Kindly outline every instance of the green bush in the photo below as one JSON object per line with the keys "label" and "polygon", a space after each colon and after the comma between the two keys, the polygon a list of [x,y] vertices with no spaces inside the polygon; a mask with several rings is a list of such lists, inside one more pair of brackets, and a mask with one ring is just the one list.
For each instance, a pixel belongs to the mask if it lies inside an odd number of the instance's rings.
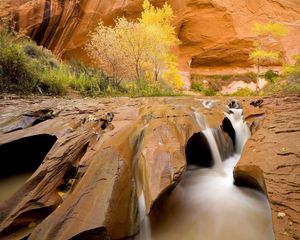
{"label": "green bush", "polygon": [[279,77],[275,78],[275,80],[270,84],[265,87],[261,92],[261,94],[266,95],[281,95],[296,94],[300,94],[300,55],[296,55],[293,57],[295,61],[294,64],[284,65],[282,69],[282,71],[283,75]]}
{"label": "green bush", "polygon": [[233,77],[233,75],[208,75],[210,76],[206,76],[212,79],[220,79],[226,81]]}
{"label": "green bush", "polygon": [[239,89],[235,92],[229,95],[232,96],[252,96],[256,95],[256,93],[250,89],[248,88],[241,88]]}
{"label": "green bush", "polygon": [[279,76],[278,73],[277,73],[272,70],[268,70],[264,75],[265,79],[272,83],[272,81],[273,83],[278,76]]}
{"label": "green bush", "polygon": [[174,92],[170,86],[164,82],[163,81],[157,82],[149,82],[145,80],[139,80],[138,84],[133,83],[129,84],[127,84],[124,86],[127,91],[127,95],[128,95],[132,97],[141,97],[160,96],[177,96],[182,95],[178,92]]}
{"label": "green bush", "polygon": [[167,96],[178,95],[178,93],[173,92],[172,88],[163,82],[157,83],[151,83],[144,81],[139,81],[140,84],[122,85],[115,82],[108,76],[101,71],[94,68],[84,66],[82,63],[74,61],[68,64],[65,64],[56,59],[54,55],[49,50],[37,45],[28,38],[16,38],[15,34],[3,29],[0,33],[0,91],[7,92],[23,93],[27,94],[32,93],[47,95],[61,95],[65,94],[70,86],[84,95],[97,96],[114,96],[127,95],[136,97],[139,96]]}
{"label": "green bush", "polygon": [[60,95],[65,93],[66,79],[66,71],[63,71],[58,62],[51,53],[50,51],[38,46],[34,43],[26,38],[18,39],[11,33],[3,29],[0,35],[0,90],[4,91],[20,93],[38,93],[56,95]]}
{"label": "green bush", "polygon": [[257,78],[257,74],[253,72],[248,72],[244,75],[249,78],[253,81],[255,82]]}
{"label": "green bush", "polygon": [[74,74],[74,78],[70,85],[73,89],[81,92],[82,94],[87,95],[93,96],[102,95],[112,94],[118,92],[122,92],[123,88],[120,86],[114,86],[111,81],[110,78],[101,71],[91,67],[87,67],[81,63],[73,60],[69,64],[70,71]]}
{"label": "green bush", "polygon": [[8,45],[7,47],[3,47],[3,44],[0,44],[0,55],[1,77],[1,84],[2,90],[10,91],[25,92],[31,92],[35,88],[38,83],[38,79],[36,66],[29,61],[27,59],[20,45],[16,44]]}
{"label": "green bush", "polygon": [[298,72],[293,74],[287,77],[282,77],[277,79],[272,83],[268,85],[262,90],[260,94],[262,95],[266,95],[270,96],[279,95],[298,94],[300,94],[300,71]]}
{"label": "green bush", "polygon": [[193,81],[191,85],[191,90],[193,91],[200,92],[207,96],[214,96],[216,95],[216,91],[211,87],[205,88],[202,83],[195,81]]}

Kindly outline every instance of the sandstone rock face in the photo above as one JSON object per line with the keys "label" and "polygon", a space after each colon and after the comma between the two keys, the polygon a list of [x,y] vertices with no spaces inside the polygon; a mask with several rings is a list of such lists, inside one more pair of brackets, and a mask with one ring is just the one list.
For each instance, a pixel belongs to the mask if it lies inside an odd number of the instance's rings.
{"label": "sandstone rock face", "polygon": [[257,131],[248,141],[245,146],[242,156],[235,169],[234,175],[237,183],[259,188],[266,192],[269,198],[271,204],[273,220],[274,230],[276,234],[276,239],[299,239],[300,233],[300,221],[299,217],[300,207],[300,195],[299,191],[300,181],[300,173],[299,169],[300,159],[300,117],[299,113],[300,105],[300,97],[275,98],[265,98],[263,105],[260,111],[264,111],[266,115],[258,115],[263,122]]}
{"label": "sandstone rock face", "polygon": [[[120,239],[134,235],[138,230],[139,223],[138,198],[145,196],[145,212],[149,213],[160,198],[175,187],[186,167],[184,150],[187,140],[193,133],[201,130],[198,124],[193,111],[212,112],[203,107],[198,99],[179,98],[169,99],[160,98],[154,99],[137,99],[121,98],[112,100],[106,99],[96,100],[35,98],[22,99],[20,104],[14,104],[15,99],[10,97],[1,101],[0,112],[0,152],[3,163],[0,178],[6,177],[8,170],[17,170],[8,175],[22,173],[23,166],[30,165],[29,170],[34,172],[18,191],[0,206],[0,238],[11,239],[20,239],[30,235],[30,239],[100,239]],[[106,112],[113,112],[115,116],[112,123],[106,123],[106,128],[102,129],[103,124],[107,119]],[[221,122],[223,115],[215,115],[215,122]],[[30,164],[38,158],[39,163]],[[42,153],[34,156],[32,152]],[[47,148],[42,147],[47,143]]]}
{"label": "sandstone rock face", "polygon": [[[231,71],[253,66],[248,57],[252,48],[256,37],[251,31],[252,23],[257,22],[265,22],[274,21],[287,25],[289,29],[288,35],[278,42],[266,39],[269,45],[282,53],[282,62],[290,60],[292,55],[300,52],[298,41],[300,37],[300,6],[298,0],[253,0],[249,1],[227,0],[174,0],[164,1],[152,0],[153,5],[160,6],[166,1],[173,7],[176,17],[174,24],[181,44],[175,51],[179,57],[182,70],[199,73]],[[85,0],[81,1],[73,0],[68,1],[46,0],[30,1],[32,0],[20,1],[5,0],[0,2],[0,17],[8,16],[16,21],[16,30],[28,35],[37,42],[52,50],[59,56],[65,59],[75,59],[79,58],[88,61],[87,57],[82,48],[88,38],[88,34],[97,24],[99,20],[103,20],[106,24],[112,24],[116,17],[123,16],[133,19],[138,17],[142,9],[142,0],[130,0],[126,1],[114,0],[110,1],[96,0]]]}
{"label": "sandstone rock face", "polygon": [[[138,232],[140,221],[139,214],[149,214],[157,205],[179,182],[186,168],[185,147],[188,140],[193,134],[202,130],[205,119],[209,127],[219,127],[223,120],[226,103],[226,98],[201,99],[197,97],[149,98],[76,99],[36,97],[23,98],[8,96],[4,96],[0,103],[0,152],[1,158],[0,181],[9,174],[17,174],[22,172],[22,167],[29,165],[32,175],[16,193],[0,204],[0,239],[21,239],[28,236],[32,239],[118,239],[130,237]],[[250,106],[251,98],[240,99],[244,109],[244,115],[255,133],[250,139],[235,170],[235,179],[237,184],[259,188],[268,195],[272,207],[274,228],[276,239],[296,239],[299,235],[299,120],[299,97],[274,99],[265,98],[260,107]],[[145,213],[138,210],[138,202],[144,195]],[[114,112],[113,122],[108,122],[108,112]],[[10,168],[18,172],[9,173]],[[33,158],[38,160],[32,165]]]}

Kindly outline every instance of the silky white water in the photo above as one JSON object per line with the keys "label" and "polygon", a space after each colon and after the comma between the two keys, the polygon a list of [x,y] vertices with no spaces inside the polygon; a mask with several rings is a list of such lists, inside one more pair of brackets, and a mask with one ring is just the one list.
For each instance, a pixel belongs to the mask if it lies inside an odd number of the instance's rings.
{"label": "silky white water", "polygon": [[275,240],[272,228],[271,216],[271,212],[267,198],[263,193],[249,188],[238,187],[233,184],[233,169],[240,157],[240,153],[250,134],[249,130],[242,117],[242,111],[239,109],[231,109],[232,114],[226,114],[233,126],[236,132],[236,152],[234,155],[222,162],[212,133],[210,129],[205,130],[205,134],[209,142],[213,155],[215,163],[214,168],[199,168],[190,166],[186,172],[182,180],[166,200],[161,203],[158,208],[151,214],[150,219],[146,217],[142,226],[143,237],[140,233],[135,239],[158,240],[168,240],[166,239],[179,240],[186,239],[193,240]]}

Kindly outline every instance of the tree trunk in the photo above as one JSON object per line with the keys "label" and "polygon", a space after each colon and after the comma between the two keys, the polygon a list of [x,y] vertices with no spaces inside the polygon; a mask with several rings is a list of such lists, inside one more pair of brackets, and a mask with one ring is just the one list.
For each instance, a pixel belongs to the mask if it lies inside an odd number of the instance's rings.
{"label": "tree trunk", "polygon": [[155,76],[154,76],[156,83],[158,81],[159,71],[157,67],[155,70]]}
{"label": "tree trunk", "polygon": [[256,92],[260,91],[259,90],[259,82],[260,68],[260,61],[258,58],[257,65],[257,70],[256,85]]}

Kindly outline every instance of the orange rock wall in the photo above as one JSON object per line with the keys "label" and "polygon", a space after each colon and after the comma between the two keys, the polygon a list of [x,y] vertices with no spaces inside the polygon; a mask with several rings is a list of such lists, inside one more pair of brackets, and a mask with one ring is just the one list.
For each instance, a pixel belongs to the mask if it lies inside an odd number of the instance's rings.
{"label": "orange rock wall", "polygon": [[[174,22],[181,44],[175,51],[179,57],[182,70],[198,72],[225,70],[233,71],[233,69],[251,67],[248,57],[249,53],[253,47],[255,36],[251,31],[251,27],[254,22],[263,22],[274,21],[287,25],[289,29],[289,34],[278,42],[273,40],[267,40],[272,47],[282,52],[283,57],[282,61],[289,61],[292,55],[300,52],[300,46],[297,42],[300,38],[300,7],[299,0],[249,0],[245,1],[233,0],[152,0],[153,5],[160,6],[167,2],[173,7],[176,16]],[[138,17],[142,9],[142,0],[52,0],[2,0],[0,4],[0,17],[8,16],[16,21],[16,29],[28,35],[40,44],[50,49],[60,57],[66,59],[79,58],[87,61],[87,57],[82,48],[88,38],[88,34],[102,18],[106,24],[112,24],[114,19],[119,16],[125,16],[133,19]]]}

